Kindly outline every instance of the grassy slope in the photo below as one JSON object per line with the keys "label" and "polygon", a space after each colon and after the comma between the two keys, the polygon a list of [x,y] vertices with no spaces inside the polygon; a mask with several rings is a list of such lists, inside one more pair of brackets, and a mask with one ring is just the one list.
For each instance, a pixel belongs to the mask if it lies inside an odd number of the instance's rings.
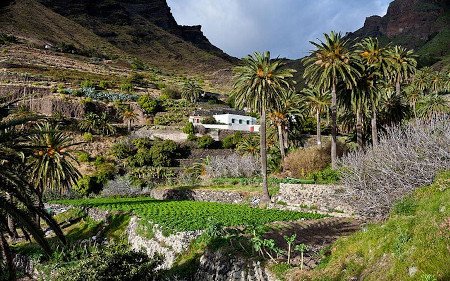
{"label": "grassy slope", "polygon": [[[390,217],[385,223],[370,225],[364,230],[346,238],[339,239],[332,249],[332,254],[329,260],[322,265],[320,269],[309,273],[302,273],[297,270],[292,271],[289,275],[295,280],[349,280],[355,276],[359,280],[424,280],[424,278],[433,276],[437,279],[427,279],[431,280],[450,280],[450,171],[440,176],[433,185],[418,190],[410,197],[405,199],[395,207]],[[419,271],[412,277],[408,274],[409,269],[415,267]]]}

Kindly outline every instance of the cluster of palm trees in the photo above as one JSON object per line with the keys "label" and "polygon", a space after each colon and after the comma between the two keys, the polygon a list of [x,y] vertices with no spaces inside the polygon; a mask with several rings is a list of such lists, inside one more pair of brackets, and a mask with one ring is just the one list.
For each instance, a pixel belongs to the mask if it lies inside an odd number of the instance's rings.
{"label": "cluster of palm trees", "polygon": [[[409,101],[413,106],[414,116],[425,117],[449,112],[449,101],[440,93],[449,90],[449,75],[444,75],[427,68],[417,71],[416,57],[412,51],[400,46],[382,46],[376,38],[366,38],[354,44],[339,33],[324,34],[324,41],[311,42],[315,48],[303,62],[306,67],[304,74],[308,86],[299,93],[294,92],[292,78],[295,70],[286,68],[281,60],[271,60],[269,52],[252,54],[242,60],[242,65],[234,68],[234,87],[233,94],[236,106],[259,114],[261,119],[260,140],[261,172],[263,179],[264,201],[268,201],[267,180],[266,115],[277,129],[281,155],[283,159],[288,147],[289,129],[310,114],[317,119],[317,145],[321,145],[321,119],[324,113],[331,118],[331,167],[336,169],[336,146],[338,129],[342,130],[350,123],[351,130],[356,129],[356,139],[359,147],[364,147],[367,128],[371,130],[366,139],[371,139],[373,147],[377,146],[380,126],[400,122],[408,113],[409,108],[404,101]],[[405,90],[403,85],[409,85]],[[338,128],[338,122],[342,125]],[[416,113],[416,102],[418,107]]]}
{"label": "cluster of palm trees", "polygon": [[26,239],[30,240],[31,236],[49,255],[51,248],[46,239],[40,223],[41,218],[50,227],[63,243],[65,242],[64,236],[58,225],[46,211],[43,204],[43,195],[45,190],[53,190],[59,192],[66,190],[78,180],[80,174],[73,164],[77,161],[73,158],[72,148],[74,144],[68,136],[59,130],[57,126],[41,120],[37,117],[17,116],[10,114],[9,103],[2,103],[0,107],[0,244],[1,256],[5,258],[4,262],[8,266],[9,280],[15,280],[15,271],[9,241],[18,238],[19,234]]}

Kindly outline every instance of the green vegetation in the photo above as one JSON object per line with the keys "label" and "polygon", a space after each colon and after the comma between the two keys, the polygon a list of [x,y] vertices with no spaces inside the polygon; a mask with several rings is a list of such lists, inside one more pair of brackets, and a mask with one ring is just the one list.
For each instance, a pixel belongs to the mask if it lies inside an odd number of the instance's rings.
{"label": "green vegetation", "polygon": [[148,220],[163,227],[167,231],[171,232],[176,231],[184,231],[204,229],[210,224],[220,224],[226,226],[236,226],[252,224],[263,224],[274,221],[284,221],[304,219],[316,219],[324,216],[317,214],[275,210],[267,210],[254,208],[244,205],[238,205],[206,202],[184,201],[159,201],[143,197],[137,198],[100,198],[80,200],[65,200],[55,201],[54,203],[77,206],[85,206],[96,207],[107,210],[130,211],[143,219]]}
{"label": "green vegetation", "polygon": [[[400,201],[395,207],[389,218],[385,223],[368,225],[364,230],[345,238],[340,238],[333,247],[331,256],[326,263],[322,264],[321,268],[310,274],[304,275],[297,271],[293,275],[297,275],[296,280],[326,280],[347,280],[353,278],[368,280],[424,280],[425,277],[434,276],[434,280],[450,280],[450,256],[447,251],[450,244],[450,171],[439,175],[434,184],[430,186],[418,189],[414,194]],[[409,268],[417,268],[417,273],[413,276],[409,276]]]}

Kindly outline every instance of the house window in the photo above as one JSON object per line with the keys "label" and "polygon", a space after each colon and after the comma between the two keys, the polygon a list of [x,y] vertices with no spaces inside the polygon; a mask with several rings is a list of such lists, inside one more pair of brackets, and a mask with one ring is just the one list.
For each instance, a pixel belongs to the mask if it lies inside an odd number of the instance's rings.
{"label": "house window", "polygon": [[240,119],[239,122],[239,124],[242,124],[243,122],[244,121]]}
{"label": "house window", "polygon": [[247,125],[250,125],[250,121],[248,119],[246,122]]}
{"label": "house window", "polygon": [[234,124],[236,120],[234,119],[232,119],[232,123]]}

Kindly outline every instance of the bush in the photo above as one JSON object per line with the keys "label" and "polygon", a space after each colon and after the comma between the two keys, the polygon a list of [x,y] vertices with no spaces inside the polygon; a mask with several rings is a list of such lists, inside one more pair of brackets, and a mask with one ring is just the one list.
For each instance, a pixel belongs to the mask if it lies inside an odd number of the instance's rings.
{"label": "bush", "polygon": [[132,142],[134,146],[138,149],[148,149],[152,147],[153,142],[150,138],[146,137],[142,138],[138,138],[133,140]]}
{"label": "bush", "polygon": [[151,114],[153,115],[160,111],[160,102],[149,95],[147,94],[145,95],[140,96],[137,102],[138,104],[141,108],[146,114]]}
{"label": "bush", "polygon": [[122,82],[119,87],[121,91],[128,93],[130,93],[134,91],[134,85],[129,82]]}
{"label": "bush", "polygon": [[205,149],[211,148],[213,147],[215,143],[214,139],[210,136],[208,134],[197,139],[197,144],[198,148]]}
{"label": "bush", "polygon": [[183,130],[182,128],[183,133],[190,135],[194,135],[195,133],[195,129],[194,125],[190,122],[188,122],[183,128]]}
{"label": "bush", "polygon": [[331,169],[331,167],[328,167],[323,170],[312,174],[310,178],[313,178],[316,183],[321,184],[334,184],[340,181],[340,171]]}
{"label": "bush", "polygon": [[243,134],[240,132],[236,132],[236,133],[226,136],[222,141],[222,147],[226,149],[235,149],[237,145],[237,144],[241,142],[243,138]]}
{"label": "bush", "polygon": [[173,141],[169,140],[165,140],[163,141],[155,142],[153,146],[149,149],[149,153],[151,156],[152,161],[152,165],[156,167],[170,167],[176,165],[176,160],[179,156],[177,144]]}
{"label": "bush", "polygon": [[207,176],[211,178],[232,177],[252,177],[256,175],[260,172],[260,167],[258,162],[256,158],[250,155],[246,155],[242,156],[237,154],[233,154],[229,156],[217,156],[209,158],[205,167],[205,171]]}
{"label": "bush", "polygon": [[217,123],[216,119],[212,116],[208,116],[204,118],[203,118],[201,122],[203,124],[217,124]]}
{"label": "bush", "polygon": [[78,155],[77,160],[82,163],[84,163],[89,162],[90,158],[89,154],[86,152],[79,152]]}
{"label": "bush", "polygon": [[99,82],[98,87],[99,89],[104,90],[108,89],[111,86],[109,82],[107,81],[102,80],[102,81]]}
{"label": "bush", "polygon": [[85,132],[83,135],[83,137],[84,141],[88,142],[92,142],[93,141],[93,137],[92,133],[88,132]]}
{"label": "bush", "polygon": [[80,260],[71,264],[71,266],[59,268],[53,277],[57,280],[79,281],[114,280],[160,280],[157,268],[161,265],[162,260],[158,255],[151,259],[144,253],[140,253],[129,249],[127,245],[119,246],[114,245],[94,251]]}
{"label": "bush", "polygon": [[442,170],[450,169],[450,119],[448,115],[432,120],[415,120],[408,124],[400,126],[395,126],[387,129],[387,133],[381,137],[379,145],[375,148],[364,151],[360,150],[352,153],[343,158],[340,162],[342,177],[342,181],[349,189],[348,199],[361,215],[380,218],[385,218],[393,204],[419,187],[430,184],[437,173]]}
{"label": "bush", "polygon": [[80,87],[83,89],[84,88],[91,88],[95,89],[95,83],[93,81],[87,80],[85,80],[80,83]]}
{"label": "bush", "polygon": [[82,195],[86,196],[93,193],[95,194],[99,194],[103,187],[103,183],[95,176],[93,176],[85,175],[77,181],[76,185],[72,187],[74,190]]}
{"label": "bush", "polygon": [[168,99],[172,99],[176,100],[181,99],[181,94],[180,90],[172,87],[167,87],[162,90],[162,97],[160,98]]}
{"label": "bush", "polygon": [[115,143],[111,148],[111,154],[117,158],[118,159],[125,159],[133,154],[135,149],[131,143],[124,141],[120,141],[122,142]]}
{"label": "bush", "polygon": [[[324,169],[331,164],[331,143],[327,143],[320,147],[314,146],[307,148],[301,148],[294,151],[289,154],[285,159],[283,163],[283,169],[289,172],[291,177],[298,178],[304,178],[313,173],[319,172]],[[344,145],[338,142],[337,145],[337,154],[340,158],[343,154],[345,147]]]}

